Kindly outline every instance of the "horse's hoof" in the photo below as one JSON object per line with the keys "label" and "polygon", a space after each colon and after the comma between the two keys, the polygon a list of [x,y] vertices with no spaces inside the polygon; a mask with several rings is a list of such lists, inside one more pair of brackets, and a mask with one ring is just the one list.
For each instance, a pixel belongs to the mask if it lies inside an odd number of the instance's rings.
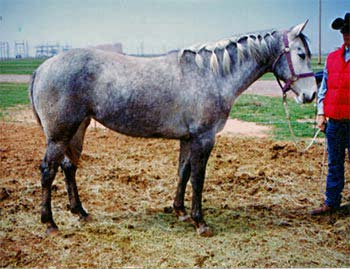
{"label": "horse's hoof", "polygon": [[56,227],[48,227],[46,230],[46,235],[50,236],[54,236],[52,237],[59,235],[59,229]]}
{"label": "horse's hoof", "polygon": [[179,221],[183,222],[187,222],[191,221],[191,219],[190,215],[187,214],[186,210],[182,209],[181,210],[177,209],[174,209],[175,213],[178,218]]}
{"label": "horse's hoof", "polygon": [[88,223],[93,221],[93,219],[91,215],[86,215],[88,216],[80,216],[79,220],[83,222],[84,222]]}
{"label": "horse's hoof", "polygon": [[184,222],[190,222],[191,220],[191,219],[190,215],[179,215],[178,218],[179,221]]}
{"label": "horse's hoof", "polygon": [[212,237],[214,234],[210,227],[204,224],[200,225],[197,229],[198,236],[199,235],[203,237]]}

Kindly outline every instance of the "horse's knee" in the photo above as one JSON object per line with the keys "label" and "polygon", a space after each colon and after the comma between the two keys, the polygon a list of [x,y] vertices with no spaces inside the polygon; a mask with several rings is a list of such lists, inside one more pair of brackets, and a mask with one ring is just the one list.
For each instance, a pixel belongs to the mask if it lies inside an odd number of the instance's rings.
{"label": "horse's knee", "polygon": [[61,163],[61,165],[62,169],[66,170],[70,170],[75,168],[76,167],[68,158],[64,158],[64,159]]}
{"label": "horse's knee", "polygon": [[43,161],[43,163],[42,161],[39,167],[40,171],[41,171],[42,175],[49,175],[49,169],[47,163]]}
{"label": "horse's knee", "polygon": [[191,162],[193,161],[197,162],[199,159],[201,164],[202,163],[206,165],[207,160],[214,146],[215,142],[215,135],[212,131],[202,134],[197,137],[192,139],[191,146]]}
{"label": "horse's knee", "polygon": [[55,176],[58,167],[54,165],[50,167],[50,166],[47,162],[43,161],[39,167],[40,170],[42,175],[41,180],[42,187],[47,188],[45,187],[50,188]]}
{"label": "horse's knee", "polygon": [[73,163],[67,158],[63,158],[65,159],[61,162],[61,167],[64,172],[65,172],[66,176],[66,177],[70,175],[74,175],[77,169],[77,166]]}

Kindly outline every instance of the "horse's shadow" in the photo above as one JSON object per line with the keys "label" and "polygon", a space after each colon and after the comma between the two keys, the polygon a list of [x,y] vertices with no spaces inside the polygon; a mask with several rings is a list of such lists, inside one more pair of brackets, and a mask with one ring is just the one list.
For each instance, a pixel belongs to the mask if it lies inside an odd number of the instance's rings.
{"label": "horse's shadow", "polygon": [[[311,216],[311,211],[309,207],[284,207],[277,205],[268,206],[262,205],[257,205],[239,206],[230,208],[210,207],[204,208],[205,216],[208,223],[214,230],[214,234],[247,233],[254,231],[259,231],[279,229],[287,229],[304,225],[314,224],[323,226],[333,224],[339,220],[350,217],[350,202],[342,206],[338,211],[320,216]],[[112,218],[115,223],[131,231],[145,232],[151,229],[161,232],[186,234],[195,232],[194,225],[189,221],[183,222],[178,220],[170,206],[164,208],[160,208],[141,210],[138,212],[118,214]],[[110,217],[110,216],[96,216],[96,225],[101,219]]]}

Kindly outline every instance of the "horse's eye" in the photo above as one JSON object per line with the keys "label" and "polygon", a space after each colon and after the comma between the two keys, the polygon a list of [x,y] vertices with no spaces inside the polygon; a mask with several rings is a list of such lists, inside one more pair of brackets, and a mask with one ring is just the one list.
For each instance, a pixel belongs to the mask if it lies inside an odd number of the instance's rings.
{"label": "horse's eye", "polygon": [[298,53],[298,56],[304,60],[305,60],[306,56],[306,54],[302,52]]}

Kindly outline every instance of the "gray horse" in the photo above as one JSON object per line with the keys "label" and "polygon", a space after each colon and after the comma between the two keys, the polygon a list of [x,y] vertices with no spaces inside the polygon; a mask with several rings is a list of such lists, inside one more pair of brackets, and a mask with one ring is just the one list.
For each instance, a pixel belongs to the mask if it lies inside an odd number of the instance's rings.
{"label": "gray horse", "polygon": [[[162,56],[150,58],[134,57],[91,49],[75,49],[49,59],[42,64],[33,75],[29,89],[33,110],[46,136],[46,152],[40,167],[41,172],[42,200],[41,221],[47,225],[47,233],[57,232],[58,228],[53,219],[51,207],[51,188],[59,165],[64,172],[71,212],[77,214],[83,219],[90,217],[81,205],[75,178],[78,161],[82,151],[85,132],[92,118],[107,127],[122,134],[138,137],[180,139],[179,180],[173,206],[176,214],[180,220],[192,220],[199,234],[203,236],[212,236],[212,231],[205,223],[202,212],[202,195],[207,161],[215,142],[215,134],[223,129],[234,101],[247,87],[267,72],[272,72],[287,85],[284,90],[293,89],[299,102],[311,102],[315,95],[316,83],[311,71],[309,48],[302,32],[307,22],[285,31],[274,30],[240,35],[218,41],[171,52]],[[193,189],[191,215],[187,214],[184,204],[185,189],[190,178]]]}

